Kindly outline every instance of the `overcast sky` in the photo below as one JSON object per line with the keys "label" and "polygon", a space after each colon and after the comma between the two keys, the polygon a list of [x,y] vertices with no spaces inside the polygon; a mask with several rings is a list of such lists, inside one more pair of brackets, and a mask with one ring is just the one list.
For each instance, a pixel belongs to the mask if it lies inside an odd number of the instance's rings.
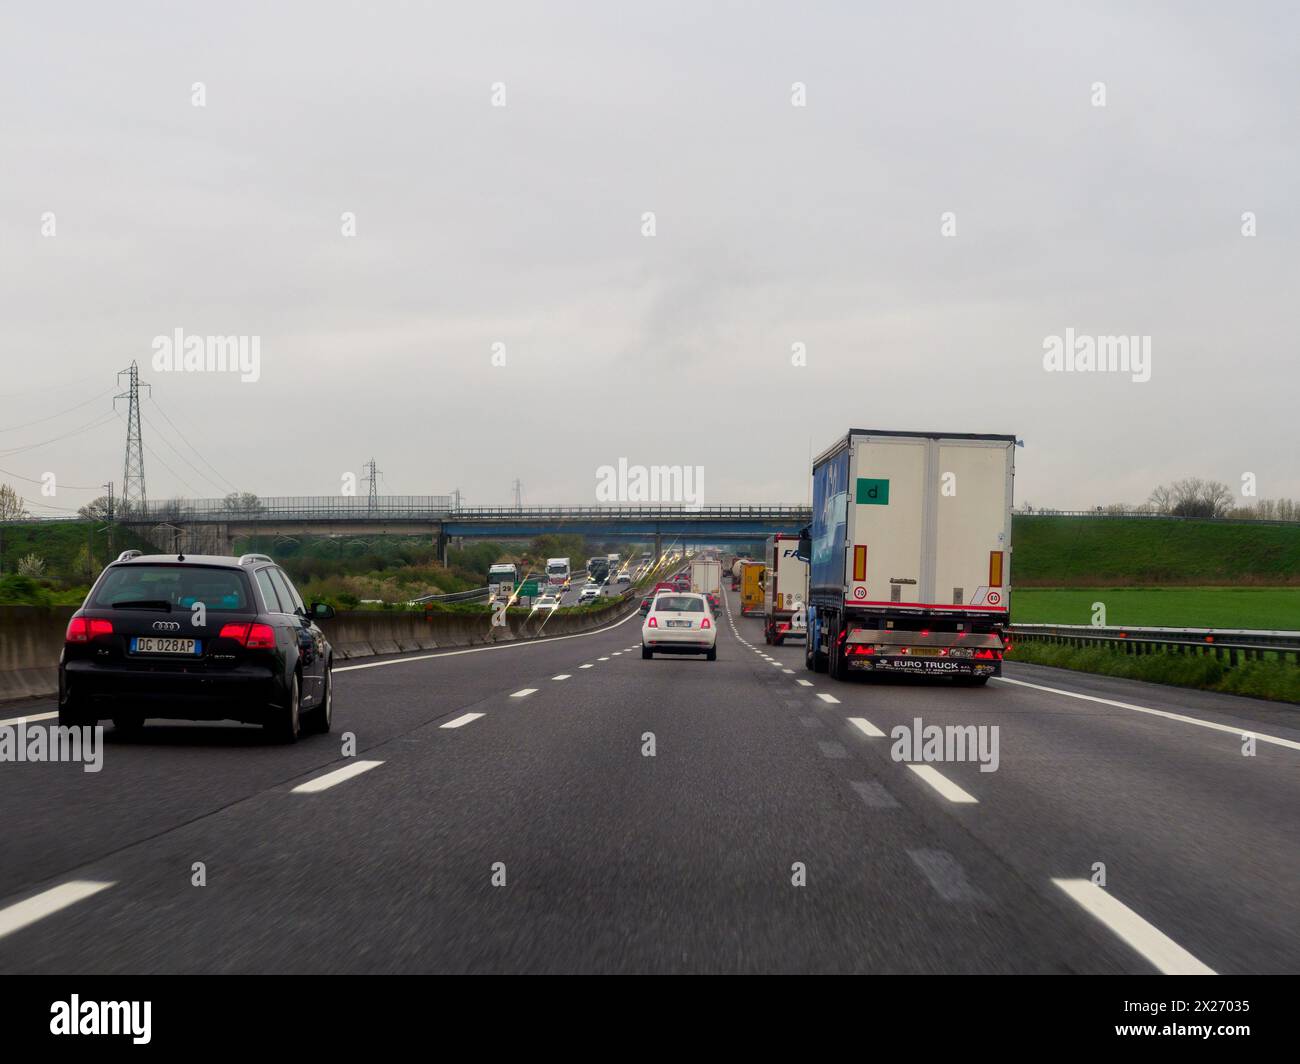
{"label": "overcast sky", "polygon": [[[0,33],[0,474],[37,509],[77,507],[99,492],[70,487],[121,481],[125,423],[111,416],[115,372],[137,359],[157,405],[144,404],[148,495],[331,494],[373,454],[387,494],[463,493],[467,505],[507,504],[518,476],[526,503],[593,504],[599,464],[703,465],[706,503],[805,501],[809,456],[851,427],[1017,433],[1017,503],[1066,508],[1144,499],[1153,484],[1192,474],[1238,484],[1253,471],[1261,497],[1300,496],[1297,337],[1300,333],[1300,21],[1292,4],[509,4],[54,3],[9,6]],[[261,379],[152,370],[154,336],[187,333],[260,337]],[[1151,375],[1045,372],[1044,340],[1066,332],[1150,336]],[[54,471],[59,495],[42,500],[36,479]],[[1243,212],[1254,212],[1257,236],[1243,236]],[[343,212],[355,213],[356,236],[342,235]]]}

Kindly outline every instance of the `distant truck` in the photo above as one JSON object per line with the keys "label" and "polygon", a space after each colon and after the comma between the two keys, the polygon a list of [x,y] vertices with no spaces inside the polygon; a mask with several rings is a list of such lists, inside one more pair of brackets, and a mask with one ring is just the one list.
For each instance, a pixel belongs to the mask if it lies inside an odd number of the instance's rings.
{"label": "distant truck", "polygon": [[519,567],[513,563],[499,563],[490,566],[488,578],[489,603],[493,604],[500,601],[509,601],[519,584]]}
{"label": "distant truck", "polygon": [[587,565],[588,579],[593,582],[598,583],[602,582],[605,578],[609,571],[607,559],[603,556],[595,556],[588,560]]}
{"label": "distant truck", "polygon": [[739,588],[741,595],[741,614],[746,615],[761,611],[764,604],[763,580],[765,567],[762,562],[744,559],[737,563],[739,567]]}
{"label": "distant truck", "polygon": [[570,561],[568,557],[548,558],[546,570],[548,587],[553,589],[562,587],[569,582],[571,574]]}
{"label": "distant truck", "polygon": [[721,564],[716,557],[698,556],[691,561],[690,576],[690,590],[695,593],[704,594],[718,594],[721,590]]}
{"label": "distant truck", "polygon": [[779,533],[768,538],[766,546],[766,583],[764,593],[764,634],[766,643],[780,646],[788,636],[802,637],[806,635],[804,607],[807,599],[808,565],[799,555],[800,538],[797,534]]}
{"label": "distant truck", "polygon": [[799,553],[811,557],[806,667],[844,680],[850,671],[952,677],[982,685],[1001,672],[1005,628],[1009,624],[1014,435],[921,433],[853,429],[813,461],[812,528]]}
{"label": "distant truck", "polygon": [[622,562],[621,556],[616,553],[610,553],[605,557],[607,570],[611,582],[617,574],[621,566]]}

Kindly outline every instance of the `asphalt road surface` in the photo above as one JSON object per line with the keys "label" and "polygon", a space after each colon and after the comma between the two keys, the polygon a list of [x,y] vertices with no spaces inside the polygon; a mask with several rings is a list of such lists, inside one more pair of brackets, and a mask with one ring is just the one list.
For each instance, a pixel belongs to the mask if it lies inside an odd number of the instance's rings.
{"label": "asphalt road surface", "polygon": [[[106,732],[103,771],[86,774],[78,764],[0,764],[0,970],[11,973],[318,972],[1267,972],[1300,971],[1300,722],[1293,707],[1019,665],[984,688],[834,680],[804,671],[802,644],[765,648],[759,620],[739,618],[728,593],[715,661],[639,656],[640,616],[589,636],[349,664],[336,670],[335,732],[278,747],[251,726],[153,723],[134,741]],[[914,722],[999,727],[997,771],[970,761],[913,767],[891,758],[891,729]],[[356,734],[356,757],[339,754],[345,732]],[[24,704],[28,718],[53,711],[52,704]],[[1244,732],[1256,734],[1255,756],[1243,756]],[[201,861],[207,885],[193,885]]]}

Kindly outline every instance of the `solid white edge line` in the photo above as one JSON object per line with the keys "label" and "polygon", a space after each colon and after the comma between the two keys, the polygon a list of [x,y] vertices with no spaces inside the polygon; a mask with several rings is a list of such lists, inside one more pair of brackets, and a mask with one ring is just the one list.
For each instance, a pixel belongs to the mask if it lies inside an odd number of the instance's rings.
{"label": "solid white edge line", "polygon": [[1199,726],[1239,736],[1251,736],[1263,742],[1293,749],[1300,750],[1300,741],[1291,740],[1259,733],[1242,727],[1236,727],[1172,712],[1066,690],[1004,677],[993,677],[995,681],[1034,689],[1169,719]]}
{"label": "solid white edge line", "polygon": [[493,646],[468,648],[437,653],[410,656],[385,661],[335,667],[334,673],[381,667],[467,654],[514,649],[577,638],[584,638],[612,630],[637,617],[638,613],[634,611],[620,621],[606,627],[586,632],[527,640],[520,640]]}
{"label": "solid white edge line", "polygon": [[1213,975],[1218,974],[1112,895],[1089,880],[1053,878],[1051,882],[1165,975]]}
{"label": "solid white edge line", "polygon": [[57,711],[48,712],[23,716],[4,720],[0,720],[0,726],[14,726],[25,722],[29,723],[31,722],[56,718],[58,715]]}
{"label": "solid white edge line", "polygon": [[103,890],[113,886],[116,882],[104,882],[75,880],[60,884],[24,900],[0,909],[0,940],[5,937]]}
{"label": "solid white edge line", "polygon": [[482,713],[467,713],[441,725],[440,728],[447,729],[458,728],[486,715]]}
{"label": "solid white edge line", "polygon": [[377,767],[385,762],[377,760],[361,760],[307,781],[292,788],[290,793],[315,793],[328,789],[353,777]]}
{"label": "solid white edge line", "polygon": [[978,804],[978,800],[928,764],[909,763],[905,763],[907,768],[911,770],[920,778],[946,799],[956,804]]}
{"label": "solid white edge line", "polygon": [[885,733],[879,729],[869,721],[864,718],[858,717],[847,718],[851,724],[861,731],[864,735],[875,738],[878,737],[885,737]]}

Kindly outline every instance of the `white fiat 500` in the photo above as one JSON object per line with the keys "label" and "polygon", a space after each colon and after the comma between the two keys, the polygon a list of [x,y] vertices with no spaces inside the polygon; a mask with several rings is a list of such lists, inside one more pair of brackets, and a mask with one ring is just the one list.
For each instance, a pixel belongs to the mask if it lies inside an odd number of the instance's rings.
{"label": "white fiat 500", "polygon": [[642,658],[649,659],[656,653],[703,654],[711,661],[716,659],[716,639],[717,629],[713,616],[704,595],[687,592],[679,593],[663,591],[655,597],[643,623],[642,634]]}

